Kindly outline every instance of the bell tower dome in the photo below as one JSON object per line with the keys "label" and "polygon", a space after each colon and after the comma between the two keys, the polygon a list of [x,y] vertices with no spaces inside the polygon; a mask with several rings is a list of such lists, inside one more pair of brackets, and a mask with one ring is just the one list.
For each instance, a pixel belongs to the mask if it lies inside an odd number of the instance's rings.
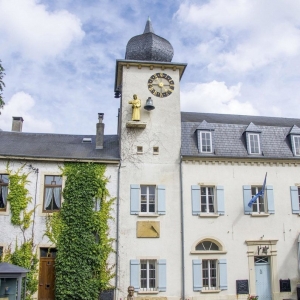
{"label": "bell tower dome", "polygon": [[146,23],[145,29],[143,34],[132,37],[127,44],[126,49],[125,59],[128,60],[148,61],[167,62],[171,62],[174,54],[173,48],[169,41],[155,34],[153,28],[150,18],[149,17]]}

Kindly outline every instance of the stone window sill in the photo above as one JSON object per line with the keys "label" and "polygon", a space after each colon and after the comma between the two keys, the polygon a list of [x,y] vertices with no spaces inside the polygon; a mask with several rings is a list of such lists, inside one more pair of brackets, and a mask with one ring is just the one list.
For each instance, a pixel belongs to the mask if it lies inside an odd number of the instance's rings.
{"label": "stone window sill", "polygon": [[201,213],[200,212],[199,217],[203,218],[201,217],[208,218],[216,218],[220,216],[219,214],[211,213]]}
{"label": "stone window sill", "polygon": [[220,290],[201,290],[201,293],[219,293],[222,291]]}
{"label": "stone window sill", "polygon": [[271,214],[266,213],[251,213],[251,217],[267,217]]}
{"label": "stone window sill", "polygon": [[159,217],[160,215],[156,213],[139,213],[138,216],[141,217]]}

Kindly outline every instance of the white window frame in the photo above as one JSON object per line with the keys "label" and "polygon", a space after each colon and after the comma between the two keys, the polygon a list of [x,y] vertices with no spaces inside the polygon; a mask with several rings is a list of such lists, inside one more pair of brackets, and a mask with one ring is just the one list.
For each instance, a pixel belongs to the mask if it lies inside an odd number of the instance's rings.
{"label": "white window frame", "polygon": [[[0,208],[1,213],[2,212],[6,212],[7,208],[7,203],[8,205],[7,199],[6,197],[6,201],[5,206],[4,208]],[[8,188],[9,183],[10,182],[6,183],[8,184],[0,183],[0,188],[2,193],[2,186],[7,186]],[[0,173],[0,177],[1,176],[5,175],[8,176],[8,174],[2,173]]]}
{"label": "white window frame", "polygon": [[[265,197],[259,196],[256,200],[252,205],[252,212],[255,213],[266,213],[267,211],[267,207],[266,202],[264,198]],[[262,186],[251,186],[251,192],[253,198],[262,188]],[[263,210],[260,209],[260,206],[263,205]],[[256,207],[256,210],[254,210],[254,207]],[[254,188],[256,190],[253,192]]]}
{"label": "white window frame", "polygon": [[[202,281],[203,289],[204,291],[208,290],[207,291],[219,290],[219,276],[218,263],[218,259],[202,259]],[[215,286],[212,286],[212,282],[213,278],[215,281]],[[208,285],[205,285],[203,281],[208,280]],[[211,264],[214,262],[215,264],[215,268],[212,268]],[[214,269],[215,271],[215,276],[211,276],[213,275],[211,274]],[[207,269],[207,277],[203,276],[206,271]],[[204,262],[207,263],[207,268],[204,267]]]}
{"label": "white window frame", "polygon": [[[215,186],[200,186],[200,209],[201,213],[212,214],[216,214],[216,195]],[[213,210],[212,213],[209,209],[210,205],[211,205],[209,202],[209,197],[212,196],[213,198],[212,204],[213,206]],[[202,197],[205,197],[205,205],[206,211],[203,211],[202,208]],[[209,194],[209,189],[212,189],[212,195]],[[202,194],[202,189],[205,189],[205,194]]]}
{"label": "white window frame", "polygon": [[[200,152],[203,153],[210,153],[214,152],[212,150],[212,135],[210,131],[201,131],[200,129],[199,133],[200,147]],[[208,144],[204,145],[203,145],[203,141],[202,134],[205,134],[205,138],[206,140],[206,135],[209,135],[209,146]],[[205,146],[206,148],[210,147],[210,151],[206,150],[203,150],[203,146]]]}
{"label": "white window frame", "polygon": [[[294,135],[293,137],[293,141],[294,155],[296,156],[300,156],[300,136]],[[296,147],[296,140],[298,140],[298,147]]]}
{"label": "white window frame", "polygon": [[[140,185],[140,213],[145,214],[156,214],[157,212],[157,186],[155,185]],[[151,186],[154,190],[154,194],[150,194],[149,189]],[[153,204],[154,204],[154,211],[150,211],[150,205]],[[154,203],[151,203],[151,199],[150,195],[154,195]],[[142,206],[142,205],[146,205],[146,211],[143,211]],[[142,192],[143,188],[146,188],[146,194],[144,194]],[[145,200],[142,199],[143,195],[147,196]]]}
{"label": "white window frame", "polygon": [[[141,259],[140,262],[140,291],[142,292],[157,291],[157,279],[158,281],[157,274],[157,260],[155,259]],[[152,263],[154,264],[154,277],[150,278],[150,273],[152,269],[150,269],[150,264]],[[146,272],[146,276],[144,277],[142,277],[142,271],[145,270]],[[151,288],[150,286],[151,280],[153,280],[154,278],[154,284]],[[142,269],[142,265],[143,265],[146,264],[146,269]],[[146,286],[144,286],[143,281],[146,281]]]}
{"label": "white window frame", "polygon": [[[261,153],[260,144],[260,135],[257,133],[248,133],[248,139],[249,153],[252,154],[259,154]],[[257,143],[257,151],[258,149],[257,153],[255,150],[256,146],[255,144],[253,150],[252,148],[251,141],[251,137],[257,137],[257,141],[253,140],[254,143]]]}

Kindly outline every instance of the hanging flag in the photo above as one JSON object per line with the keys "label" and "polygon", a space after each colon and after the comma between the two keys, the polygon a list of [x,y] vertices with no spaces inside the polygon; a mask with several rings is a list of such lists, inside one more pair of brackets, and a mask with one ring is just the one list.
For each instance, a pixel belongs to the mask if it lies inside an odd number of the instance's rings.
{"label": "hanging flag", "polygon": [[253,196],[253,198],[249,201],[248,206],[251,208],[254,202],[256,202],[257,198],[261,196],[264,197],[265,189],[267,174],[268,173],[266,173],[264,181],[262,188],[257,194]]}

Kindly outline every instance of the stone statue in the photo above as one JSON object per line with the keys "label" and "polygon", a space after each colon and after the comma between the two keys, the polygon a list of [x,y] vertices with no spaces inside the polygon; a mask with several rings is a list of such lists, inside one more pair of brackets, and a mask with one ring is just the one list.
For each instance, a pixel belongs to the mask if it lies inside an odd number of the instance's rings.
{"label": "stone statue", "polygon": [[129,101],[129,104],[132,104],[132,121],[140,121],[140,114],[141,100],[137,98],[137,96],[135,93],[133,96],[133,100]]}
{"label": "stone statue", "polygon": [[133,286],[129,286],[128,289],[128,291],[127,300],[133,300],[134,298],[134,287]]}

